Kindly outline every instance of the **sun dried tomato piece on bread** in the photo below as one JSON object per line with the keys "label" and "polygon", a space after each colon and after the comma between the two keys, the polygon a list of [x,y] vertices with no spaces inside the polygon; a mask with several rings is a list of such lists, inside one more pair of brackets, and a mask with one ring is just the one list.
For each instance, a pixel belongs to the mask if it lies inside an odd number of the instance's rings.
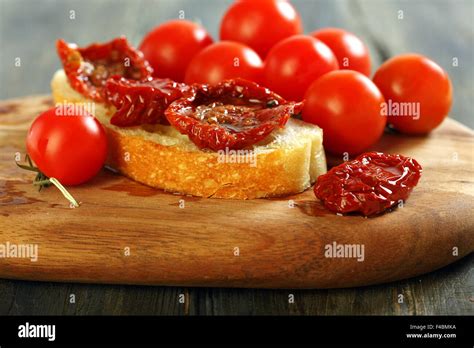
{"label": "sun dried tomato piece on bread", "polygon": [[183,134],[187,134],[191,140],[201,149],[206,148],[216,151],[228,149],[241,149],[257,143],[265,138],[274,130],[285,126],[291,116],[300,112],[302,108],[302,103],[288,102],[273,92],[253,82],[242,79],[231,79],[213,86],[207,85],[195,85],[195,93],[193,97],[180,99],[171,104],[165,113],[170,124]]}
{"label": "sun dried tomato piece on bread", "polygon": [[[325,154],[322,144],[322,130],[318,127],[291,117],[283,128],[277,127],[262,141],[248,149],[216,152],[199,149],[187,136],[182,134],[172,126],[160,124],[129,127],[117,127],[109,122],[116,111],[114,105],[96,102],[94,114],[106,129],[109,145],[109,153],[107,164],[129,178],[150,186],[172,192],[203,197],[234,199],[248,199],[281,196],[297,193],[307,189],[326,168]],[[92,102],[91,100],[78,93],[69,84],[64,71],[60,70],[54,76],[51,83],[54,100],[58,103],[69,102],[80,104]]]}
{"label": "sun dried tomato piece on bread", "polygon": [[120,37],[106,43],[95,43],[84,48],[80,48],[75,44],[68,43],[61,39],[57,41],[57,51],[70,84],[72,88],[84,96],[98,102],[104,102],[104,88],[106,81],[110,76],[117,75],[134,80],[141,80],[146,79],[151,76],[153,70],[143,56],[141,52],[131,47],[125,37]]}
{"label": "sun dried tomato piece on bread", "polygon": [[137,81],[128,79],[118,76],[113,76],[107,80],[105,88],[105,93],[107,101],[116,107],[117,111],[111,119],[111,124],[122,127],[146,124],[169,124],[166,119],[164,113],[168,106],[174,101],[179,98],[192,96],[193,92],[193,88],[183,83],[178,83],[168,79],[150,78],[144,81]]}

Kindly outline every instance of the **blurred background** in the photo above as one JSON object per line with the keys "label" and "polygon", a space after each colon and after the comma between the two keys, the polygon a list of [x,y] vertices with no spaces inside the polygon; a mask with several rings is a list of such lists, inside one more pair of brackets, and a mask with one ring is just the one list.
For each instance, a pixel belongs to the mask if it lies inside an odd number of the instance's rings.
{"label": "blurred background", "polygon": [[[197,21],[206,27],[209,33],[217,40],[220,20],[225,11],[233,0],[28,0],[0,0],[0,100],[34,94],[50,93],[49,83],[53,74],[60,66],[55,49],[55,39],[60,38],[83,45],[96,41],[107,41],[123,33],[133,45],[138,46],[145,34],[156,25],[184,14],[185,19]],[[472,102],[474,98],[474,0],[292,0],[293,5],[301,15],[306,33],[328,26],[341,27],[353,32],[367,43],[371,52],[374,73],[379,64],[391,56],[408,52],[417,52],[428,56],[444,68],[450,76],[454,87],[454,103],[450,116],[474,129],[474,120]],[[15,66],[16,58],[21,58],[21,66]],[[71,19],[72,10],[75,18]]]}

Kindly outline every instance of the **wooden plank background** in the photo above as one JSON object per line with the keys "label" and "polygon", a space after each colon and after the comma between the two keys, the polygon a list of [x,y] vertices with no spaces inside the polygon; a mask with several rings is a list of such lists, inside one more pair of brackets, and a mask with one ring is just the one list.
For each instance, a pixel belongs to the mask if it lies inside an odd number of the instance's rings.
{"label": "wooden plank background", "polygon": [[[439,271],[414,279],[383,285],[351,289],[321,290],[265,290],[152,287],[44,283],[0,280],[0,314],[159,314],[164,315],[187,314],[317,314],[474,314],[474,254],[457,263]],[[54,49],[54,42],[58,37],[84,44],[94,41],[104,41],[123,33],[137,46],[144,34],[155,25],[167,19],[175,18],[183,11],[186,18],[202,22],[216,39],[220,19],[231,0],[139,0],[135,1],[115,0],[64,0],[0,0],[0,99],[48,92],[50,78],[59,65]],[[447,70],[453,82],[456,99],[450,116],[474,128],[474,119],[472,114],[474,45],[474,2],[470,0],[419,0],[413,1],[391,0],[293,0],[294,5],[302,15],[306,33],[321,27],[336,26],[350,30],[364,38],[371,51],[375,67],[389,56],[406,52],[418,52],[431,57]],[[288,304],[288,294],[295,294],[295,304]],[[70,294],[75,294],[76,304],[69,303]],[[178,300],[183,293],[187,301],[181,305]],[[21,58],[21,67],[15,67],[15,58]],[[403,304],[396,301],[401,293],[404,297]],[[457,58],[458,66],[453,66],[453,58]],[[69,17],[74,10],[75,20]]]}
{"label": "wooden plank background", "polygon": [[[0,314],[9,315],[175,315],[413,315],[444,315],[473,314],[474,300],[473,268],[474,256],[473,254],[446,268],[418,278],[382,285],[349,289],[313,290],[279,290],[200,288],[156,287],[114,285],[62,284],[4,280],[0,281]],[[290,294],[294,295],[295,302],[289,305],[288,300]],[[75,304],[70,304],[70,294],[75,294]],[[185,303],[181,304],[179,300],[181,294],[185,296]],[[398,303],[399,294],[403,295],[403,303]]]}

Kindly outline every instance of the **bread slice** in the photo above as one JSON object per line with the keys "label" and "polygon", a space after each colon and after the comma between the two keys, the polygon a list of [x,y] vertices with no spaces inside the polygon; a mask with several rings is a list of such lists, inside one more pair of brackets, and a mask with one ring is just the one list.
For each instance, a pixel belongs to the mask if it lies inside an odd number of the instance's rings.
{"label": "bread slice", "polygon": [[129,178],[150,186],[172,192],[203,197],[238,199],[249,199],[280,196],[302,192],[314,182],[318,176],[326,172],[326,163],[324,150],[322,144],[322,131],[319,127],[291,118],[285,128],[274,131],[263,141],[253,146],[251,151],[236,153],[231,152],[219,153],[199,149],[186,135],[181,135],[173,126],[157,125],[150,125],[122,128],[110,124],[110,118],[115,112],[114,107],[101,103],[94,103],[72,89],[63,70],[59,70],[55,74],[51,83],[53,97],[56,103],[71,103],[93,105],[95,115],[105,128],[108,136],[109,150],[107,164]]}

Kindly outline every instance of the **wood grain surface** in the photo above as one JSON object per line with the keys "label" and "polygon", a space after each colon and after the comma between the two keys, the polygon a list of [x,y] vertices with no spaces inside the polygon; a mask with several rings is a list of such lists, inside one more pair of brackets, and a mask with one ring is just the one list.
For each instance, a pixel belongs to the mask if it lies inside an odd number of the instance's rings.
{"label": "wood grain surface", "polygon": [[[19,170],[12,161],[16,152],[24,153],[24,140],[27,128],[34,116],[51,105],[48,96],[40,96],[0,102],[0,181],[2,189],[0,200],[1,242],[39,244],[39,258],[37,262],[18,258],[0,258],[0,276],[4,278],[38,280],[161,285],[290,288],[331,288],[373,284],[411,277],[440,268],[472,252],[474,247],[473,184],[473,132],[450,119],[428,137],[408,137],[392,134],[385,136],[376,149],[415,157],[425,167],[422,179],[405,206],[382,216],[367,219],[359,216],[337,216],[327,212],[315,199],[311,191],[285,199],[238,201],[183,197],[157,191],[106,171],[87,184],[69,190],[83,205],[77,209],[70,209],[59,192],[51,188],[38,193],[31,185],[31,174]],[[365,258],[362,263],[353,258],[325,258],[324,246],[333,243],[365,245]],[[130,248],[130,256],[124,255],[124,248]],[[295,201],[295,207],[290,207],[289,200]],[[453,256],[453,248],[458,248],[458,254]],[[180,200],[184,200],[184,208],[180,208]]]}

